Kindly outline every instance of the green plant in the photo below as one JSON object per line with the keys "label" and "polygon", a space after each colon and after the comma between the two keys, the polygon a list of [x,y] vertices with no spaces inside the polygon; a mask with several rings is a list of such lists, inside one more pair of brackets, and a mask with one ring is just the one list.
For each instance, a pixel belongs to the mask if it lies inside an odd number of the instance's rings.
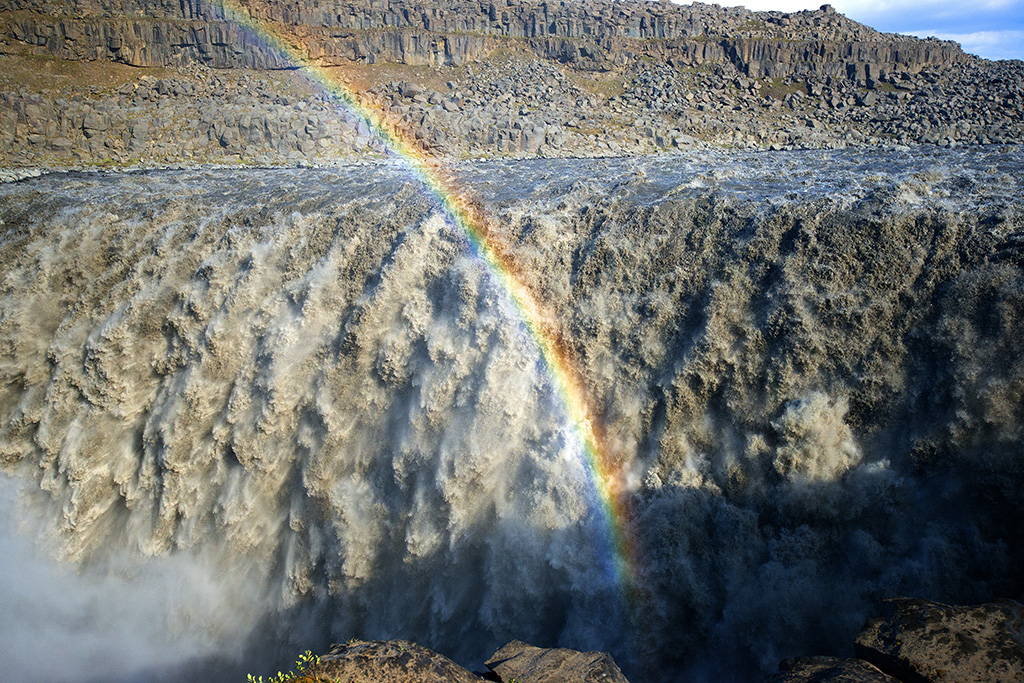
{"label": "green plant", "polygon": [[319,664],[319,657],[315,655],[309,650],[301,654],[295,664],[296,671],[290,671],[286,673],[280,671],[275,675],[264,681],[262,676],[254,676],[250,673],[247,677],[247,683],[282,683],[295,680],[306,673],[307,668]]}

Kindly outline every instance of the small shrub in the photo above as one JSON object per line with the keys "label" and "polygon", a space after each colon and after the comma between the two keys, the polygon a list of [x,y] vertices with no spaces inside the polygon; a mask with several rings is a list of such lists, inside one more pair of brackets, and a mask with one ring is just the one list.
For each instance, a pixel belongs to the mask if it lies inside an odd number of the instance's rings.
{"label": "small shrub", "polygon": [[247,677],[247,683],[278,683],[293,682],[297,683],[301,680],[310,680],[308,676],[304,676],[307,669],[319,663],[319,657],[312,654],[310,649],[301,654],[295,664],[295,671],[290,671],[286,673],[280,671],[275,675],[264,681],[263,676],[254,676],[250,673]]}

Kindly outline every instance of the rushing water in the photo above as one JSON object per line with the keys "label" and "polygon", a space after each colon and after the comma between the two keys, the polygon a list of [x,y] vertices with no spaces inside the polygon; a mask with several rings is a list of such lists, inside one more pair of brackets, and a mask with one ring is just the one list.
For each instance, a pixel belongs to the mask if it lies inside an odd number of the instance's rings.
{"label": "rushing water", "polygon": [[[1024,396],[1024,153],[1012,147],[957,150],[707,154],[653,159],[498,161],[456,166],[461,185],[491,218],[519,273],[551,310],[581,377],[593,416],[627,479],[626,519],[607,519],[548,369],[499,281],[399,163],[378,162],[323,169],[215,169],[50,175],[0,186],[0,425],[2,558],[0,662],[17,680],[181,680],[284,664],[298,651],[354,637],[415,639],[473,668],[508,639],[612,651],[634,680],[751,680],[786,655],[846,652],[853,635],[883,598],[901,593],[957,602],[1021,596]],[[629,587],[615,570],[608,524],[625,526],[635,541]]]}

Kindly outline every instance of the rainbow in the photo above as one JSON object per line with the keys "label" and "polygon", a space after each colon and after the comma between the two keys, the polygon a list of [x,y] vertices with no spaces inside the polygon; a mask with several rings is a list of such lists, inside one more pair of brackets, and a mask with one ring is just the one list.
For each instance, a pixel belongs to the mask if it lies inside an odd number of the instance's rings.
{"label": "rainbow", "polygon": [[539,350],[577,438],[606,521],[617,579],[628,596],[635,588],[636,553],[629,527],[622,468],[609,451],[600,429],[590,412],[585,389],[570,352],[551,314],[520,276],[506,248],[490,229],[486,218],[444,171],[439,160],[422,150],[411,135],[404,133],[399,122],[376,108],[370,100],[322,67],[310,61],[302,50],[271,24],[254,16],[236,0],[223,0],[224,18],[245,29],[300,70],[313,85],[326,93],[357,117],[363,119],[388,150],[403,159],[414,176],[439,202],[455,226],[463,232],[476,252],[505,291]]}

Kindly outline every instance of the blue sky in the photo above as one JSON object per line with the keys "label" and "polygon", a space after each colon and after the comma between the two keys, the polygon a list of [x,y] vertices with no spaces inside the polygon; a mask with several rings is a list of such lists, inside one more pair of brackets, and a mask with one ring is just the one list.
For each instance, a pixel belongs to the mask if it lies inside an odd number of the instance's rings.
{"label": "blue sky", "polygon": [[790,12],[816,8],[827,1],[838,11],[855,20],[882,31],[908,34],[923,37],[934,36],[959,42],[967,52],[991,59],[1024,59],[1024,0],[896,0],[892,1],[876,0],[714,0],[724,6],[742,5],[754,11],[775,10]]}

